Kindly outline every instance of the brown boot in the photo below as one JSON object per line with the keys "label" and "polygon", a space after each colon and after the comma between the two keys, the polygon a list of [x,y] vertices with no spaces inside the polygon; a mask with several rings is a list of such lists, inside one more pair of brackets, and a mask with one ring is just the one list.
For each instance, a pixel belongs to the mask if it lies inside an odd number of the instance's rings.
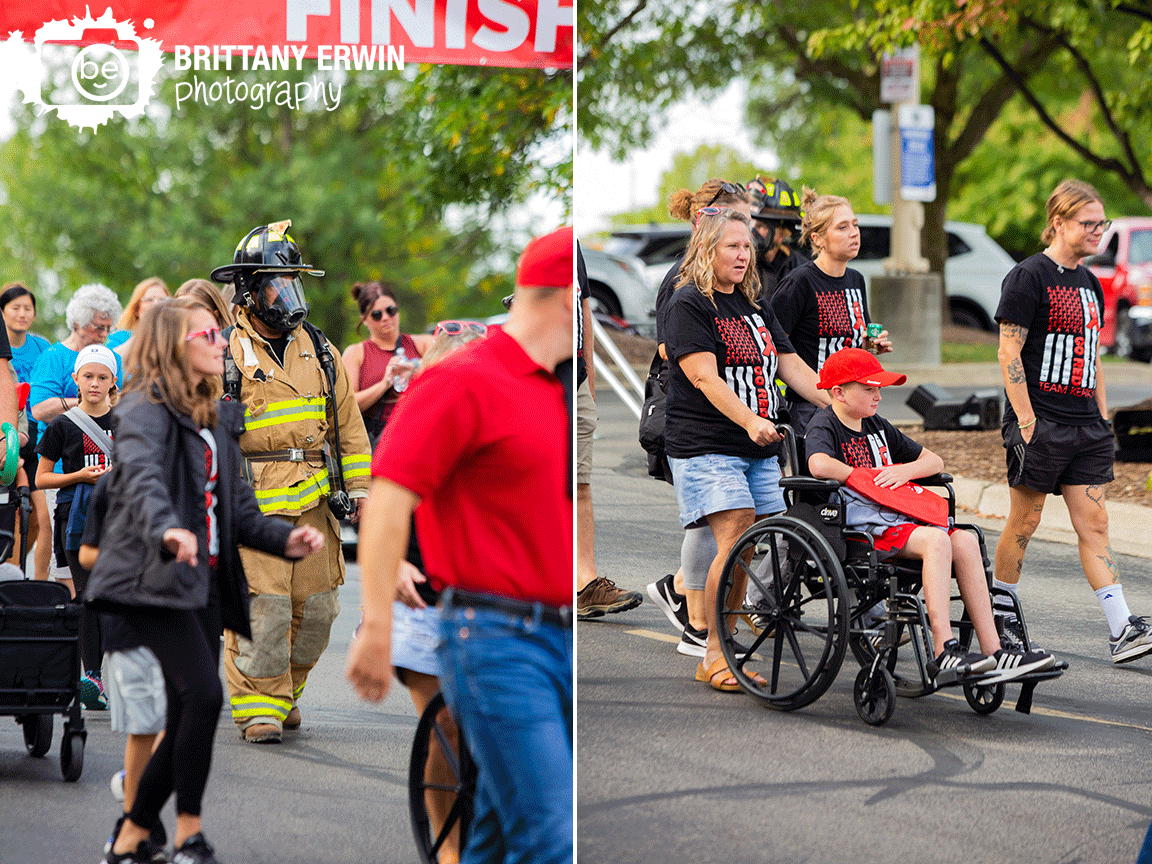
{"label": "brown boot", "polygon": [[643,599],[639,592],[620,590],[611,580],[601,576],[588,583],[577,595],[577,616],[579,620],[600,617],[608,613],[617,613],[629,610],[640,605]]}
{"label": "brown boot", "polygon": [[245,728],[242,733],[242,736],[245,741],[252,743],[281,743],[281,729],[274,724],[270,723],[255,723]]}
{"label": "brown boot", "polygon": [[294,706],[283,721],[283,728],[289,730],[297,730],[301,725],[302,721],[301,712],[297,706]]}

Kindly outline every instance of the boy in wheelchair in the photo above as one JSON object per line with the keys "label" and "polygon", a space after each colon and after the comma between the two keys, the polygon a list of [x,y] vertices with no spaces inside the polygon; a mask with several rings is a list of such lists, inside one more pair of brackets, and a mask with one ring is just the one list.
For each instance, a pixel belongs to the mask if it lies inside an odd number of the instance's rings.
{"label": "boy in wheelchair", "polygon": [[[927,664],[927,672],[935,680],[943,671],[959,682],[978,680],[983,684],[999,683],[1053,667],[1055,660],[1049,653],[1008,643],[1002,646],[995,627],[987,579],[977,538],[968,531],[930,524],[884,506],[846,485],[840,492],[845,506],[845,526],[872,534],[879,559],[898,557],[922,560],[923,592],[934,644],[934,659]],[[858,471],[851,484],[883,500],[886,490],[896,490],[913,480],[942,472],[943,460],[902,433],[876,413],[884,386],[903,384],[907,376],[884,371],[876,357],[863,349],[847,348],[830,355],[820,372],[819,387],[829,391],[833,404],[817,412],[807,427],[805,438],[808,468],[813,477],[848,483],[854,468],[875,469],[870,482]],[[953,637],[949,609],[952,573],[983,653],[966,652]],[[917,512],[915,501],[906,509]]]}

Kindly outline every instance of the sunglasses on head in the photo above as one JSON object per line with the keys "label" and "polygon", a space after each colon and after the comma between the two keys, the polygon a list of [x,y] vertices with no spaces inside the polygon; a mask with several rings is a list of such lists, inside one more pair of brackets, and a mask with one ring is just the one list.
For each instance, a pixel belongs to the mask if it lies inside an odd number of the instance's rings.
{"label": "sunglasses on head", "polygon": [[373,310],[370,314],[371,319],[375,321],[381,321],[384,315],[387,314],[390,318],[396,315],[398,311],[398,306],[394,305],[390,305],[381,310]]}
{"label": "sunglasses on head", "polygon": [[487,327],[483,324],[473,321],[465,321],[451,320],[439,322],[434,330],[433,337],[442,333],[449,335],[458,335],[468,329],[482,336],[486,335]]}
{"label": "sunglasses on head", "polygon": [[722,182],[720,187],[708,203],[708,207],[714,204],[721,194],[725,193],[736,196],[740,196],[742,190],[738,187],[728,182]]}
{"label": "sunglasses on head", "polygon": [[212,327],[204,330],[189,334],[186,338],[187,343],[201,336],[205,336],[209,345],[215,345],[222,337],[222,330],[218,327]]}

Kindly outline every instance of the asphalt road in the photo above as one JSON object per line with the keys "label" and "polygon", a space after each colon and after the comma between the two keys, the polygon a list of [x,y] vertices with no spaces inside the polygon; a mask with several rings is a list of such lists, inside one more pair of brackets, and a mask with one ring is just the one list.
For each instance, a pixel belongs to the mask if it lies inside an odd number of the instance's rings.
{"label": "asphalt road", "polygon": [[[1107,656],[1107,630],[1072,546],[1034,541],[1026,561],[1021,593],[1033,637],[1071,665],[1064,677],[1039,685],[1030,716],[1012,710],[1019,688],[1010,686],[1002,709],[982,718],[953,689],[915,700],[899,699],[894,717],[885,727],[871,728],[857,718],[851,688],[857,667],[849,654],[832,688],[814,704],[792,714],[760,707],[744,694],[720,694],[692,679],[696,660],[674,653],[676,635],[650,599],[633,611],[578,624],[577,749],[579,862],[863,862],[1066,862],[1133,863],[1152,816],[1152,713],[1152,659],[1116,668]],[[635,422],[611,393],[602,393],[593,480],[598,571],[634,591],[677,567],[680,536],[672,487],[645,476],[644,455],[635,443]],[[1121,558],[1125,592],[1136,614],[1152,612],[1152,582],[1144,559]]]}
{"label": "asphalt road", "polygon": [[[407,811],[407,765],[416,718],[406,691],[397,685],[384,702],[372,707],[356,698],[342,675],[349,638],[359,619],[358,569],[351,564],[341,595],[342,610],[334,626],[330,646],[311,676],[301,704],[303,725],[280,745],[257,746],[241,742],[225,706],[217,730],[213,765],[204,802],[204,832],[224,863],[234,864],[410,864],[417,859]],[[96,864],[120,807],[111,796],[108,779],[122,766],[125,736],[111,732],[107,712],[84,712],[88,734],[83,775],[76,784],[61,779],[58,745],[64,718],[55,716],[53,747],[43,759],[27,757],[20,728],[11,717],[0,717],[0,864]],[[175,825],[171,801],[163,815],[170,837]]]}

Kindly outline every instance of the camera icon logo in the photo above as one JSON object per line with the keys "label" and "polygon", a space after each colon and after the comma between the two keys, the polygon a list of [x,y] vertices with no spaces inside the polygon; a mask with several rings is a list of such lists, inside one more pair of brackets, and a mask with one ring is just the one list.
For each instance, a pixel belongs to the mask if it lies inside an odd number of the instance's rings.
{"label": "camera icon logo", "polygon": [[109,7],[100,18],[93,19],[87,9],[84,18],[46,22],[35,34],[33,53],[26,52],[19,33],[14,33],[6,43],[0,44],[13,77],[25,96],[25,101],[38,104],[79,128],[96,128],[118,115],[130,118],[142,116],[153,93],[154,83],[162,64],[161,42],[138,37],[133,23],[117,21]]}

